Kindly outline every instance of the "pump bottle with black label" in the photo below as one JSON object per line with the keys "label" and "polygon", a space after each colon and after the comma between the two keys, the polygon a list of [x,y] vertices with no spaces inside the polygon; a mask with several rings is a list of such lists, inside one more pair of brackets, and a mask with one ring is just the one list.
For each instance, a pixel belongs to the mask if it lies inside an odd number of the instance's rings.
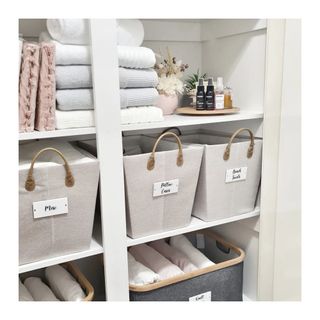
{"label": "pump bottle with black label", "polygon": [[213,79],[211,78],[209,78],[206,93],[206,109],[209,110],[214,110],[215,108],[215,96],[213,83]]}
{"label": "pump bottle with black label", "polygon": [[200,77],[199,82],[197,87],[196,100],[196,110],[204,110],[206,109],[205,104],[205,92],[203,83],[203,79],[201,78]]}

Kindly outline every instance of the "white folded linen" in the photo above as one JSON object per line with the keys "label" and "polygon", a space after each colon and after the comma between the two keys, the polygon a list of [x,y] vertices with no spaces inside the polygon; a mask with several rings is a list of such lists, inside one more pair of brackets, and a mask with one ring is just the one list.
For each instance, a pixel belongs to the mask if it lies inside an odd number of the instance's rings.
{"label": "white folded linen", "polygon": [[153,283],[159,281],[160,279],[159,275],[139,262],[128,252],[128,265],[129,279],[129,283],[132,285],[144,285]]}
{"label": "white folded linen", "polygon": [[19,301],[34,301],[34,300],[31,294],[21,281],[19,278]]}
{"label": "white folded linen", "polygon": [[92,77],[91,66],[83,65],[71,65],[67,66],[56,66],[56,89],[66,89],[87,88],[92,88]]}
{"label": "white folded linen", "polygon": [[179,236],[171,237],[170,240],[170,245],[184,253],[196,267],[201,268],[205,268],[211,266],[215,264],[210,260],[196,248],[195,248],[189,240],[183,235],[177,235]]}
{"label": "white folded linen", "polygon": [[141,69],[154,67],[156,60],[154,52],[150,49],[145,47],[141,47],[121,46],[120,45],[117,47],[118,53],[118,63],[120,67],[132,68]]}
{"label": "white folded linen", "polygon": [[85,294],[78,282],[74,278],[66,269],[59,265],[55,265],[45,269],[45,276],[51,288],[54,293],[60,300],[67,301],[80,301],[85,298]]}
{"label": "white folded linen", "polygon": [[47,19],[47,29],[49,33],[53,39],[65,44],[90,44],[89,19]]}
{"label": "white folded linen", "polygon": [[119,70],[119,78],[120,88],[141,88],[156,87],[158,83],[158,78],[157,74],[155,70],[151,68],[147,69],[138,69],[124,68],[120,67]]}
{"label": "white folded linen", "polygon": [[131,107],[124,109],[121,110],[121,124],[127,124],[142,123],[155,122],[164,121],[162,109],[159,108],[154,106],[146,106],[144,107]]}
{"label": "white folded linen", "polygon": [[55,44],[56,50],[56,65],[91,65],[91,46],[81,45],[63,44],[57,41],[53,40],[47,32],[41,32],[39,38],[39,42],[45,41],[46,42],[51,42]]}
{"label": "white folded linen", "polygon": [[154,88],[130,88],[128,89],[120,89],[120,107],[123,108],[131,107],[136,106],[145,106],[154,105],[158,96],[158,91]]}
{"label": "white folded linen", "polygon": [[90,110],[94,109],[94,105],[93,90],[91,89],[64,89],[62,90],[57,90],[56,93],[57,109],[65,111],[74,110]]}
{"label": "white folded linen", "polygon": [[28,277],[24,282],[25,287],[26,287],[31,294],[34,300],[37,301],[59,301],[49,287],[38,277]]}
{"label": "white folded linen", "polygon": [[64,111],[56,110],[56,129],[67,129],[74,128],[91,127],[95,126],[94,111],[95,110],[84,110]]}
{"label": "white folded linen", "polygon": [[[65,44],[78,44],[76,45],[90,44],[90,34],[89,19],[47,19],[47,27],[48,31],[53,39]],[[144,33],[143,25],[141,21],[136,19],[118,19],[117,22],[117,43],[121,45],[135,46],[139,46],[143,43]]]}

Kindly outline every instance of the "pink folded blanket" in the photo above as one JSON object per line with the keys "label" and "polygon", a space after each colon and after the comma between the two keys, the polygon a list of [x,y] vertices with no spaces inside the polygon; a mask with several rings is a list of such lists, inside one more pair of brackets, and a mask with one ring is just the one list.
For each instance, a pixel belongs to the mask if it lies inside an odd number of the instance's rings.
{"label": "pink folded blanket", "polygon": [[19,90],[19,132],[30,132],[34,130],[35,113],[37,92],[39,73],[39,46],[40,45],[26,42],[23,45],[22,61],[20,77]]}
{"label": "pink folded blanket", "polygon": [[163,240],[152,241],[154,242],[149,243],[149,246],[153,248],[166,258],[176,265],[183,271],[187,273],[194,271],[198,269],[183,252],[169,245],[166,241],[162,239]]}
{"label": "pink folded blanket", "polygon": [[55,45],[52,43],[41,42],[40,47],[40,71],[39,80],[37,101],[35,121],[35,129],[39,131],[46,131],[55,130],[55,120],[56,100],[55,93],[56,89],[55,74]]}
{"label": "pink folded blanket", "polygon": [[167,279],[173,277],[184,274],[184,272],[177,266],[172,263],[158,252],[149,246],[145,244],[134,246],[129,249],[129,251],[134,257],[138,261],[158,274],[161,280]]}

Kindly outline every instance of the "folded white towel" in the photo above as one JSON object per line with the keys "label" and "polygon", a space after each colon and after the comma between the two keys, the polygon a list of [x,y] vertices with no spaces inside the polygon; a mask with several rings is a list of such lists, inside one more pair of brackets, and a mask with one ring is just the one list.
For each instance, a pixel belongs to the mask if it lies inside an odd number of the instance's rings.
{"label": "folded white towel", "polygon": [[65,44],[90,44],[89,19],[47,19],[47,29],[49,33],[53,39]]}
{"label": "folded white towel", "polygon": [[83,65],[72,65],[68,66],[56,66],[56,89],[66,89],[87,88],[92,88],[92,77],[91,66]]}
{"label": "folded white towel", "polygon": [[141,88],[156,87],[158,83],[158,78],[157,74],[155,70],[150,68],[148,69],[136,69],[124,68],[120,67],[119,70],[119,76],[120,88]]}
{"label": "folded white towel", "polygon": [[95,124],[94,115],[94,111],[92,110],[84,110],[64,111],[56,110],[56,129],[68,129],[72,128],[93,127]]}
{"label": "folded white towel", "polygon": [[94,109],[93,89],[65,89],[63,90],[57,90],[56,93],[57,109],[66,111],[71,110],[90,110]]}
{"label": "folded white towel", "polygon": [[120,67],[133,68],[139,69],[150,68],[154,67],[156,60],[154,52],[150,49],[145,47],[141,47],[121,46],[119,45],[117,49],[118,49],[118,63]]}
{"label": "folded white towel", "polygon": [[193,246],[191,242],[183,235],[180,235],[170,238],[170,245],[176,248],[181,251],[186,255],[188,256],[188,257],[195,266],[199,268],[203,268],[208,267],[214,265],[214,263],[210,260],[203,254],[197,249]]}
{"label": "folded white towel", "polygon": [[40,278],[36,277],[28,277],[24,282],[25,287],[26,287],[31,294],[34,300],[37,301],[59,301],[51,290]]}
{"label": "folded white towel", "polygon": [[22,283],[20,279],[19,280],[19,301],[34,301],[34,300],[31,294],[28,290]]}
{"label": "folded white towel", "polygon": [[[89,19],[47,19],[47,27],[48,31],[53,39],[65,44],[78,44],[76,45],[90,44],[90,36]],[[134,46],[139,46],[143,43],[144,33],[143,25],[140,20],[135,19],[121,19],[117,21],[117,43],[121,45]]]}
{"label": "folded white towel", "polygon": [[128,89],[120,89],[120,107],[123,108],[131,107],[136,106],[144,106],[155,105],[157,97],[158,97],[158,91],[154,88],[132,88]]}
{"label": "folded white towel", "polygon": [[164,121],[162,109],[152,106],[146,106],[144,107],[131,107],[124,109],[121,110],[121,124],[127,124],[142,123],[155,122]]}
{"label": "folded white towel", "polygon": [[159,281],[160,279],[159,275],[154,272],[139,262],[128,252],[128,263],[129,279],[129,283],[132,285],[144,285],[153,283]]}
{"label": "folded white towel", "polygon": [[39,38],[39,42],[45,41],[46,42],[51,42],[55,44],[56,50],[56,65],[91,65],[91,47],[84,45],[73,45],[63,44],[57,41],[53,40],[47,32],[41,32]]}
{"label": "folded white towel", "polygon": [[80,301],[85,298],[85,294],[79,284],[74,278],[66,269],[59,265],[55,265],[45,269],[45,276],[51,288],[54,293],[60,300],[67,301]]}

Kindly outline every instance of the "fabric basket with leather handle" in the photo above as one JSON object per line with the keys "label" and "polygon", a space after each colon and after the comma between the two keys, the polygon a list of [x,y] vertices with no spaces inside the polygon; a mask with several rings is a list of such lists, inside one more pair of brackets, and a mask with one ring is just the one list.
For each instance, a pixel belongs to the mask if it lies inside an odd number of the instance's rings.
{"label": "fabric basket with leather handle", "polygon": [[226,241],[215,233],[209,230],[204,230],[184,235],[196,246],[199,235],[203,236],[205,247],[202,251],[211,261],[215,262],[215,265],[187,273],[151,284],[141,286],[133,285],[129,285],[130,293],[130,300],[135,301],[236,301],[242,301],[243,273],[243,263],[245,256],[244,251],[238,247]]}
{"label": "fabric basket with leather handle", "polygon": [[[203,148],[198,146],[186,149],[182,148],[179,137],[174,132],[165,132],[158,139],[144,136],[130,137],[130,142],[124,140],[124,149],[128,149],[129,144],[138,146],[141,154],[131,155],[126,155],[123,157],[124,165],[126,200],[127,228],[127,232],[130,237],[135,238],[163,231],[170,230],[188,225],[190,222],[191,214],[200,167],[203,150]],[[163,140],[167,137],[172,137],[174,141],[173,145]],[[173,180],[176,188],[166,187],[171,184]]]}
{"label": "fabric basket with leather handle", "polygon": [[[24,264],[43,259],[87,249],[90,246],[99,175],[99,164],[97,159],[87,152],[68,143],[62,142],[49,142],[42,141],[24,144],[20,146],[19,176],[19,263]],[[35,203],[42,201],[52,201],[54,207],[55,200],[63,198],[68,210],[62,214],[40,217],[36,216]]]}
{"label": "fabric basket with leather handle", "polygon": [[[196,145],[200,145],[204,147],[202,162],[193,212],[193,215],[205,221],[211,221],[230,217],[252,211],[254,209],[259,187],[261,172],[262,150],[262,139],[255,138],[251,130],[247,128],[239,128],[233,135],[221,133],[209,133],[209,131],[200,131],[190,134],[181,135],[180,138],[184,147],[192,147]],[[174,145],[174,140],[170,139],[172,145]]]}

